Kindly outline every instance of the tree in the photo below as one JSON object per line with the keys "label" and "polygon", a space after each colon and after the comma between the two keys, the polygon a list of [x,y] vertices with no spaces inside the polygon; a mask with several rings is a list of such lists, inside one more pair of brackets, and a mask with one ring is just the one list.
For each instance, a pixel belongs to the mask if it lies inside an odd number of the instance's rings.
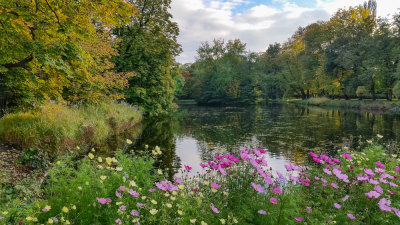
{"label": "tree", "polygon": [[123,40],[118,47],[119,56],[115,57],[114,60],[118,72],[135,72],[135,76],[129,79],[129,88],[124,91],[128,102],[139,105],[147,113],[154,115],[171,111],[176,107],[173,101],[176,87],[171,73],[171,69],[174,65],[174,57],[181,52],[180,46],[177,42],[177,37],[179,33],[179,29],[177,23],[171,21],[172,16],[168,11],[172,0],[129,0],[130,4],[135,4],[138,10],[140,15],[132,18],[128,25],[114,30],[114,34]]}
{"label": "tree", "polygon": [[111,39],[109,30],[113,27],[120,26],[126,23],[130,17],[134,16],[136,11],[133,5],[123,0],[111,0],[106,2],[89,0],[73,1],[41,0],[30,1],[19,0],[0,0],[0,55],[0,79],[2,96],[7,96],[6,106],[14,106],[31,107],[39,104],[45,100],[61,101],[73,99],[86,100],[70,89],[66,97],[66,88],[73,86],[85,86],[88,90],[95,86],[96,94],[91,94],[86,97],[105,96],[111,93],[104,89],[113,88],[119,85],[114,81],[110,81],[107,86],[100,86],[98,81],[109,77],[116,76],[121,80],[133,74],[111,74],[109,70],[112,66],[106,58],[107,54],[99,53],[90,50],[90,46],[97,45],[103,46],[109,51],[115,40]]}

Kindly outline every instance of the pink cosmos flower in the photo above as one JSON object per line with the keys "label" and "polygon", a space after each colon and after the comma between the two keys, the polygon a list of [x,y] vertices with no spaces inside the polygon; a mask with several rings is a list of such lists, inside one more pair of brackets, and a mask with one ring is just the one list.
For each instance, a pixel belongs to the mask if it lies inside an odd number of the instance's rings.
{"label": "pink cosmos flower", "polygon": [[263,210],[259,210],[258,213],[262,215],[265,215],[266,213],[267,212]]}
{"label": "pink cosmos flower", "polygon": [[184,165],[184,167],[188,172],[193,169],[191,168],[193,167],[187,166],[189,165]]}
{"label": "pink cosmos flower", "polygon": [[138,217],[139,216],[139,212],[135,210],[133,210],[129,213],[133,216]]}
{"label": "pink cosmos flower", "polygon": [[213,212],[218,214],[219,212],[219,210],[215,207],[213,203],[212,202],[210,206]]}
{"label": "pink cosmos flower", "polygon": [[135,191],[131,189],[129,190],[129,194],[133,195],[132,196],[136,198],[139,197],[139,193],[138,193]]}
{"label": "pink cosmos flower", "polygon": [[378,185],[377,184],[374,188],[375,191],[382,194],[383,193],[383,189]]}
{"label": "pink cosmos flower", "polygon": [[400,168],[395,168],[396,171],[400,173]]}
{"label": "pink cosmos flower", "polygon": [[334,207],[338,209],[342,208],[341,207],[341,205],[337,203],[334,203]]}
{"label": "pink cosmos flower", "polygon": [[282,194],[282,190],[278,188],[275,188],[274,187],[273,192],[278,194]]}
{"label": "pink cosmos flower", "polygon": [[117,191],[115,193],[116,197],[121,198],[122,196],[122,194]]}
{"label": "pink cosmos flower", "polygon": [[348,200],[349,196],[350,195],[346,195],[346,196],[342,198],[343,203],[344,202]]}
{"label": "pink cosmos flower", "polygon": [[375,197],[373,198],[379,198],[379,197],[381,194],[375,191],[371,191],[367,193],[364,194],[368,197],[371,198]]}
{"label": "pink cosmos flower", "polygon": [[149,192],[155,192],[157,190],[153,188],[151,188],[150,187]]}
{"label": "pink cosmos flower", "polygon": [[382,212],[383,211],[391,211],[391,206],[390,208],[391,201],[384,198],[380,199],[380,200],[378,204]]}
{"label": "pink cosmos flower", "polygon": [[384,168],[385,166],[379,162],[376,162],[376,165],[380,168]]}
{"label": "pink cosmos flower", "polygon": [[214,182],[211,183],[211,188],[216,189],[218,189],[222,186]]}
{"label": "pink cosmos flower", "polygon": [[183,183],[179,178],[176,178],[175,177],[174,182],[179,184],[183,184]]}
{"label": "pink cosmos flower", "polygon": [[124,186],[120,186],[118,189],[118,191],[125,191],[126,189],[126,187]]}
{"label": "pink cosmos flower", "polygon": [[371,169],[365,168],[364,171],[367,175],[374,176],[375,175]]}
{"label": "pink cosmos flower", "polygon": [[354,215],[350,214],[347,214],[347,215],[351,220],[355,219]]}
{"label": "pink cosmos flower", "polygon": [[352,159],[352,156],[349,154],[343,154],[342,156],[347,159],[350,160]]}
{"label": "pink cosmos flower", "polygon": [[294,219],[297,221],[301,221],[304,220],[300,217],[295,217]]}
{"label": "pink cosmos flower", "polygon": [[333,183],[331,183],[331,186],[336,189],[340,188],[339,187],[337,184]]}
{"label": "pink cosmos flower", "polygon": [[200,165],[203,169],[204,168],[208,166],[206,164],[200,163]]}
{"label": "pink cosmos flower", "polygon": [[[105,198],[97,198],[97,201],[101,204],[103,205],[107,203],[105,202],[107,202]],[[47,212],[47,209],[46,210]],[[42,209],[42,211],[43,211],[43,210]]]}
{"label": "pink cosmos flower", "polygon": [[258,192],[263,193],[264,191],[264,187],[260,185],[256,184],[253,182],[251,184],[254,189]]}
{"label": "pink cosmos flower", "polygon": [[275,198],[270,198],[270,202],[273,204],[277,204],[277,199]]}
{"label": "pink cosmos flower", "polygon": [[122,223],[121,219],[118,218],[115,222],[118,224],[122,224]]}
{"label": "pink cosmos flower", "polygon": [[126,210],[126,206],[125,205],[121,205],[119,209],[122,211],[125,211]]}

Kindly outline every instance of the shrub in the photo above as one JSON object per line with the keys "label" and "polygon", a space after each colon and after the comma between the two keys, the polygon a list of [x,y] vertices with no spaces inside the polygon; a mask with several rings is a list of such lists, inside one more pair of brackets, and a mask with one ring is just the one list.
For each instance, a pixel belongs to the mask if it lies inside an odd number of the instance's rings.
{"label": "shrub", "polygon": [[118,134],[131,129],[140,121],[141,115],[139,111],[133,107],[126,104],[106,103],[91,105],[72,106],[70,107],[48,103],[34,111],[23,112],[7,114],[0,120],[0,141],[25,148],[37,147],[53,155],[79,145],[99,146],[104,145],[107,140],[111,136]]}
{"label": "shrub", "polygon": [[371,93],[370,92],[366,86],[358,86],[356,92],[357,97],[361,98],[360,99],[364,98],[368,98],[371,97]]}

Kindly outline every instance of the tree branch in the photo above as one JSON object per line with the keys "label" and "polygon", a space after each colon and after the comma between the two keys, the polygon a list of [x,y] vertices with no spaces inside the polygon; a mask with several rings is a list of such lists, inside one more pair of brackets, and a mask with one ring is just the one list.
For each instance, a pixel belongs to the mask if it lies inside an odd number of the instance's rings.
{"label": "tree branch", "polygon": [[4,67],[8,69],[15,68],[19,67],[26,68],[26,64],[32,61],[33,59],[33,55],[31,54],[30,56],[22,60],[15,63],[8,63],[1,65]]}

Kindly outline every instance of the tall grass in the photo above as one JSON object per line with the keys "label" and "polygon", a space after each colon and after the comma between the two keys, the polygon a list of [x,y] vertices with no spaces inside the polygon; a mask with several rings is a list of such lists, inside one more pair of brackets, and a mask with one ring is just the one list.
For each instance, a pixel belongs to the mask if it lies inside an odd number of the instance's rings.
{"label": "tall grass", "polygon": [[0,141],[4,143],[10,144],[24,148],[37,147],[50,153],[59,153],[68,149],[84,143],[91,146],[97,146],[102,145],[112,136],[133,128],[141,119],[141,113],[135,108],[127,104],[103,103],[92,105],[70,106],[70,107],[48,103],[36,110],[8,114],[0,119]]}

